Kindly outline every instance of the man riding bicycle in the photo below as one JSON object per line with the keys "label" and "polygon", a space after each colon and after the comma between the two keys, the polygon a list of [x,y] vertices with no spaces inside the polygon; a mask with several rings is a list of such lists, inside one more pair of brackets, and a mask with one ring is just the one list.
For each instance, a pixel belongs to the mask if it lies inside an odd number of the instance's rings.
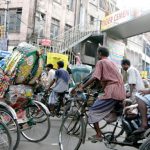
{"label": "man riding bicycle", "polygon": [[117,101],[121,101],[125,99],[126,97],[123,80],[121,75],[116,65],[109,59],[108,58],[109,54],[109,50],[107,48],[103,47],[99,47],[98,49],[98,53],[97,53],[99,61],[97,62],[95,70],[91,78],[84,84],[80,87],[81,89],[79,90],[83,90],[84,89],[91,84],[96,80],[99,80],[99,84],[101,84],[104,90],[104,94],[96,100],[92,107],[89,109],[89,113],[88,120],[90,124],[94,124],[95,132],[96,130],[96,135],[93,136],[88,139],[91,140],[93,142],[101,141],[102,139],[102,135],[98,122],[105,118],[114,108],[114,107],[117,102]]}
{"label": "man riding bicycle", "polygon": [[[49,109],[53,112],[54,112],[55,106],[58,101],[59,98],[60,103],[61,105],[63,102],[64,92],[68,90],[69,85],[69,81],[70,77],[68,73],[64,68],[63,70],[64,66],[64,62],[62,61],[58,61],[57,64],[58,66],[58,70],[55,71],[54,79],[51,82],[49,86],[48,91],[51,89],[52,88],[52,89],[52,91],[49,98]],[[60,105],[59,106],[57,109],[57,113],[59,113],[60,109]],[[55,84],[55,86],[53,88],[51,87],[53,86],[54,82]]]}

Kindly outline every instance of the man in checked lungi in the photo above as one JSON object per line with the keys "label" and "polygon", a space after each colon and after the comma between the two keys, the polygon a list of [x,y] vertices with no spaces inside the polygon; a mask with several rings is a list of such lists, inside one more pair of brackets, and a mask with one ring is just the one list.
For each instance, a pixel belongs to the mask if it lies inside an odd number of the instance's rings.
{"label": "man in checked lungi", "polygon": [[95,70],[91,78],[84,84],[80,87],[81,92],[84,88],[85,88],[91,84],[96,80],[99,80],[99,83],[103,86],[104,90],[104,94],[97,99],[89,110],[89,113],[88,120],[90,124],[94,124],[95,132],[96,130],[96,135],[91,136],[89,139],[90,140],[93,142],[102,141],[102,133],[99,127],[99,121],[100,121],[106,117],[114,108],[115,104],[119,101],[123,101],[126,97],[123,80],[118,68],[108,57],[109,55],[109,51],[107,48],[103,47],[99,47],[98,50],[97,54],[99,61],[97,62]]}

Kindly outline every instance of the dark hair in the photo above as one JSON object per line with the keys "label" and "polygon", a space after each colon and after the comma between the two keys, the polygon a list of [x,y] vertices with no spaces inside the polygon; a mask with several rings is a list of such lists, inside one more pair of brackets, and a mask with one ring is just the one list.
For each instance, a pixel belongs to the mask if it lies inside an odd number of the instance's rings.
{"label": "dark hair", "polygon": [[107,48],[103,47],[99,47],[97,50],[99,54],[101,54],[103,56],[108,57],[109,55],[109,50]]}
{"label": "dark hair", "polygon": [[64,62],[62,61],[58,61],[57,63],[60,68],[63,68],[64,66]]}
{"label": "dark hair", "polygon": [[131,65],[130,60],[126,59],[124,59],[121,61],[121,65],[126,65],[126,64],[130,66]]}
{"label": "dark hair", "polygon": [[53,64],[49,64],[45,67],[53,69]]}

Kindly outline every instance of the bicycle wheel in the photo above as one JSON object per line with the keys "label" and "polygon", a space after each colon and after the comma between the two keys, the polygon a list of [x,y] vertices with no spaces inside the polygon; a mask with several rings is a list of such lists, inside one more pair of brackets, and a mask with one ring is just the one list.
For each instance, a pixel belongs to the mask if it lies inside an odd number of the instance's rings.
{"label": "bicycle wheel", "polygon": [[67,115],[63,118],[61,126],[59,132],[59,145],[61,150],[78,150],[81,144],[83,139],[81,139],[85,136],[83,135],[84,133],[84,121],[82,117],[77,113],[75,114],[77,115],[69,115],[69,114]]}
{"label": "bicycle wheel", "polygon": [[140,146],[139,150],[150,150],[150,139],[148,139]]}
{"label": "bicycle wheel", "polygon": [[12,116],[12,114],[8,111],[4,109],[0,109],[0,120],[6,125],[10,132],[12,140],[13,149],[16,150],[19,144],[20,140],[20,131],[19,126],[17,120],[15,120]]}
{"label": "bicycle wheel", "polygon": [[45,139],[48,135],[50,131],[50,120],[48,115],[45,110],[41,105],[37,104],[32,104],[34,105],[30,105],[25,108],[26,120],[27,120],[22,126],[21,132],[24,137],[28,140],[32,142],[39,142]]}
{"label": "bicycle wheel", "polygon": [[12,141],[10,133],[8,129],[4,123],[0,122],[0,150],[12,150]]}

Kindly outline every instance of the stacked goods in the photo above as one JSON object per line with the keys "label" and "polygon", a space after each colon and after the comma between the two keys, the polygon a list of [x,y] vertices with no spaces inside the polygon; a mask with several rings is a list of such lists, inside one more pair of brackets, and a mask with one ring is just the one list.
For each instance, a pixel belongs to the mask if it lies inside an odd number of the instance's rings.
{"label": "stacked goods", "polygon": [[37,48],[29,44],[25,43],[21,43],[15,50],[10,57],[9,61],[6,64],[5,69],[5,73],[10,76],[12,76],[15,71],[15,75],[14,82],[16,84],[27,84],[33,85],[40,76],[44,67],[44,59],[42,55],[40,53]]}
{"label": "stacked goods", "polygon": [[37,59],[38,59],[36,53],[38,52],[35,51],[27,53],[23,58],[22,56],[22,60],[21,60],[19,65],[18,66],[17,75],[16,73],[15,83],[17,84],[26,83],[27,79],[29,76],[31,72],[34,67],[34,65]]}
{"label": "stacked goods", "polygon": [[[44,57],[40,51],[35,47],[29,44],[25,43],[21,43],[12,53],[10,56],[8,61],[7,61],[3,71],[0,75],[0,95],[2,98],[8,89],[9,87],[9,92],[5,95],[8,96],[7,100],[10,104],[17,105],[22,105],[28,98],[30,94],[31,96],[32,91],[30,87],[26,85],[33,85],[37,82],[36,81],[41,75],[44,68],[44,64],[45,62]],[[10,85],[10,82],[11,80],[14,85]],[[22,101],[22,103],[19,102]]]}
{"label": "stacked goods", "polygon": [[38,60],[38,66],[37,71],[33,73],[34,77],[33,75],[31,79],[29,82],[30,85],[33,85],[40,76],[42,73],[44,66],[44,58],[41,56],[43,55],[41,55]]}
{"label": "stacked goods", "polygon": [[17,108],[21,108],[22,106],[26,106],[24,105],[28,102],[28,98],[32,97],[33,96],[33,92],[31,86],[25,85],[21,85],[21,84],[19,85],[10,85],[9,87],[9,91],[6,96],[7,96],[7,103],[11,104],[12,107],[16,109]]}
{"label": "stacked goods", "polygon": [[3,97],[5,93],[8,88],[9,84],[9,80],[11,80],[5,75],[1,72],[0,73],[0,98],[4,98]]}

